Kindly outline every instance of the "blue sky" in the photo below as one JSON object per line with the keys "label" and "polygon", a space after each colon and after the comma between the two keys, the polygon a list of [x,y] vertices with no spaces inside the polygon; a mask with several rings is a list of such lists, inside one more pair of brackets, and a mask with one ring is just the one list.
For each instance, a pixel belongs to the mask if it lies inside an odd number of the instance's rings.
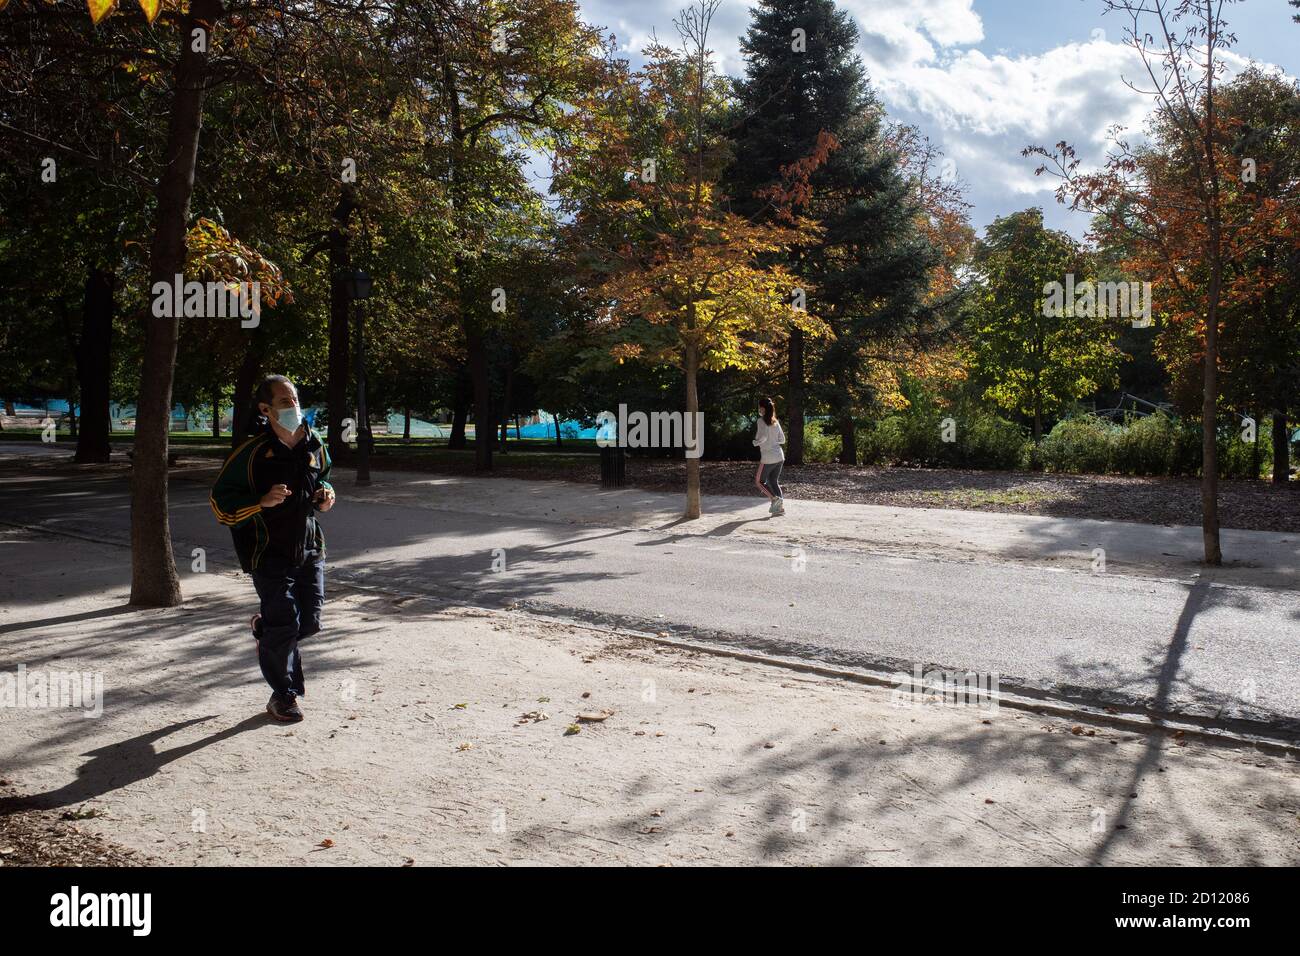
{"label": "blue sky", "polygon": [[[1025,145],[1072,141],[1087,164],[1100,162],[1107,146],[1106,129],[1116,123],[1138,130],[1152,102],[1125,87],[1123,77],[1140,79],[1140,63],[1122,41],[1125,23],[1115,14],[1104,15],[1102,0],[836,0],[859,26],[861,58],[891,117],[917,126],[951,156],[973,206],[972,221],[981,230],[996,216],[1034,205],[1043,206],[1049,223],[1082,237],[1087,218],[1057,205],[1050,180],[1033,177],[1034,161],[1019,155]],[[1226,19],[1238,39],[1228,60],[1233,71],[1253,59],[1295,76],[1300,73],[1300,31],[1285,0],[1246,0],[1226,4]],[[586,20],[616,34],[620,47],[634,58],[654,29],[662,40],[676,40],[672,20],[686,0],[580,0]],[[749,0],[723,0],[710,39],[721,68],[734,76],[743,71],[737,44],[748,23]]]}

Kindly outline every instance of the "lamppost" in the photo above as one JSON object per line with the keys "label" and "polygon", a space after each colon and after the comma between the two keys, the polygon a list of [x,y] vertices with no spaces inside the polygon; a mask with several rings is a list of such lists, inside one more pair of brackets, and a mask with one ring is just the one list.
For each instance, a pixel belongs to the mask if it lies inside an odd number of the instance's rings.
{"label": "lamppost", "polygon": [[369,458],[371,443],[371,436],[366,403],[365,355],[364,322],[361,302],[370,297],[373,285],[371,277],[363,270],[356,270],[347,275],[345,282],[346,294],[355,304],[356,345],[354,350],[356,354],[356,377],[358,393],[358,459],[356,479],[358,484],[370,484]]}

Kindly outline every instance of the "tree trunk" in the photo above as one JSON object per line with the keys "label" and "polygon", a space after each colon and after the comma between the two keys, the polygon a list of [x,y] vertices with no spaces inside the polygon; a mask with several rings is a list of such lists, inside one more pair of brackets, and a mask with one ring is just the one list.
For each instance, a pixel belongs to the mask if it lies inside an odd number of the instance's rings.
{"label": "tree trunk", "polygon": [[467,335],[467,347],[474,394],[474,413],[476,430],[475,453],[475,466],[478,471],[491,471],[495,430],[495,418],[491,400],[490,378],[486,345],[482,331],[474,327]]}
{"label": "tree trunk", "polygon": [[555,418],[556,436],[556,443],[557,449],[562,448],[561,431],[561,424],[562,420],[560,415],[558,413],[553,417]]}
{"label": "tree trunk", "polygon": [[453,406],[452,425],[448,443],[448,449],[463,449],[467,447],[466,428],[468,413],[468,402],[463,396],[459,396]]}
{"label": "tree trunk", "polygon": [[510,409],[512,398],[514,371],[513,367],[507,364],[505,375],[500,423],[500,443],[502,455],[507,453],[507,445]]}
{"label": "tree trunk", "polygon": [[404,418],[403,441],[409,441],[411,437],[411,410],[408,406],[404,408]]}
{"label": "tree trunk", "polygon": [[[698,519],[701,515],[700,474],[700,457],[686,457],[686,474],[687,480],[685,518],[689,520]],[[686,415],[692,419],[699,408],[697,388],[697,376],[699,364],[698,352],[693,344],[686,344],[685,352]],[[698,434],[697,441],[703,441],[703,434]]]}
{"label": "tree trunk", "polygon": [[346,281],[351,270],[348,229],[350,217],[356,206],[350,186],[344,185],[332,216],[333,223],[329,231],[327,242],[330,283],[330,305],[326,400],[327,407],[328,451],[335,460],[345,460],[348,451],[343,436],[343,420],[349,406],[348,389],[350,370],[350,323],[351,301],[348,295]]}
{"label": "tree trunk", "polygon": [[[181,589],[171,547],[168,506],[168,452],[173,378],[179,325],[178,318],[147,315],[134,443],[131,487],[132,605],[166,607],[181,603]],[[221,0],[193,0],[183,19],[163,168],[158,181],[156,215],[150,253],[149,288],[159,282],[171,283],[185,269],[187,249],[186,236],[208,72],[208,54],[216,21],[224,13]],[[205,43],[196,51],[195,35],[198,30]]]}
{"label": "tree trunk", "polygon": [[234,396],[232,403],[232,430],[231,443],[232,449],[241,444],[247,436],[250,423],[253,416],[253,393],[261,373],[260,351],[256,346],[258,340],[253,336],[248,342],[240,367],[237,372]]}
{"label": "tree trunk", "polygon": [[111,372],[111,348],[114,313],[114,276],[111,272],[92,267],[87,280],[85,290],[82,332],[77,354],[77,364],[82,411],[77,447],[74,460],[78,462],[109,462],[111,452],[110,378]]}
{"label": "tree trunk", "polygon": [[6,399],[4,404],[5,406],[5,414],[10,417],[16,417],[16,412],[15,405],[12,399]]}
{"label": "tree trunk", "polygon": [[856,441],[856,427],[852,416],[846,415],[839,419],[839,425],[842,447],[839,459],[840,463],[852,466],[857,466]]}
{"label": "tree trunk", "polygon": [[219,440],[221,436],[220,417],[221,407],[221,401],[220,388],[214,384],[211,389],[211,403],[213,411],[212,426],[212,435],[214,439]]}
{"label": "tree trunk", "polygon": [[1272,417],[1273,471],[1273,483],[1280,485],[1285,485],[1289,482],[1290,459],[1289,434],[1286,415],[1280,412],[1275,412]]}
{"label": "tree trunk", "polygon": [[1255,440],[1252,444],[1251,451],[1251,467],[1250,480],[1257,480],[1260,476],[1262,465],[1261,457],[1262,453],[1261,445],[1262,419],[1258,414],[1252,414],[1251,418],[1255,423]]}
{"label": "tree trunk", "polygon": [[1202,488],[1204,564],[1219,567],[1222,563],[1217,502],[1218,479],[1217,468],[1217,328],[1221,273],[1221,266],[1212,260],[1206,325],[1202,416],[1203,424],[1203,463]]}
{"label": "tree trunk", "polygon": [[805,416],[804,401],[804,335],[802,329],[791,329],[789,341],[788,390],[786,417],[787,433],[787,450],[786,463],[793,466],[803,465],[804,447],[804,420]]}

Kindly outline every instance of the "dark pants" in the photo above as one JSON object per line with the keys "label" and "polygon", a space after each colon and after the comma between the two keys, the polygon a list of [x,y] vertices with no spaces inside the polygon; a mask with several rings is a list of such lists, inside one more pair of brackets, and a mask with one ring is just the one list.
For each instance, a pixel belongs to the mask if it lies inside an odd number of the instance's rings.
{"label": "dark pants", "polygon": [[324,596],[325,567],[324,558],[316,557],[299,566],[270,563],[252,571],[253,582],[261,603],[261,618],[258,639],[259,662],[263,675],[278,697],[290,699],[305,693],[299,642],[320,630]]}
{"label": "dark pants", "polygon": [[760,476],[760,482],[774,497],[783,497],[778,481],[784,462],[776,462],[769,464],[763,464]]}

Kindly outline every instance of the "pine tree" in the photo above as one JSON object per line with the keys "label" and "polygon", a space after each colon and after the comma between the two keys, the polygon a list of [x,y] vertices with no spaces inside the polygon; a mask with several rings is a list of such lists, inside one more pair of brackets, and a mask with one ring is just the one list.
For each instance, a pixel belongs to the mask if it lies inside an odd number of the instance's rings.
{"label": "pine tree", "polygon": [[834,419],[843,438],[842,462],[855,463],[854,423],[869,396],[862,383],[864,356],[871,343],[920,324],[928,275],[940,257],[917,229],[918,212],[895,156],[882,142],[882,109],[854,52],[858,32],[849,17],[828,0],[760,0],[741,48],[747,59],[746,77],[737,84],[739,111],[734,127],[736,160],[727,178],[734,208],[747,215],[762,214],[763,192],[781,179],[781,171],[807,154],[822,132],[830,133],[839,145],[810,179],[811,190],[794,209],[820,223],[825,231],[819,244],[801,252],[791,271],[809,277],[808,308],[828,322],[833,334],[816,352],[801,333],[791,334],[786,399],[790,463],[801,464],[803,417],[812,402],[824,406]]}

